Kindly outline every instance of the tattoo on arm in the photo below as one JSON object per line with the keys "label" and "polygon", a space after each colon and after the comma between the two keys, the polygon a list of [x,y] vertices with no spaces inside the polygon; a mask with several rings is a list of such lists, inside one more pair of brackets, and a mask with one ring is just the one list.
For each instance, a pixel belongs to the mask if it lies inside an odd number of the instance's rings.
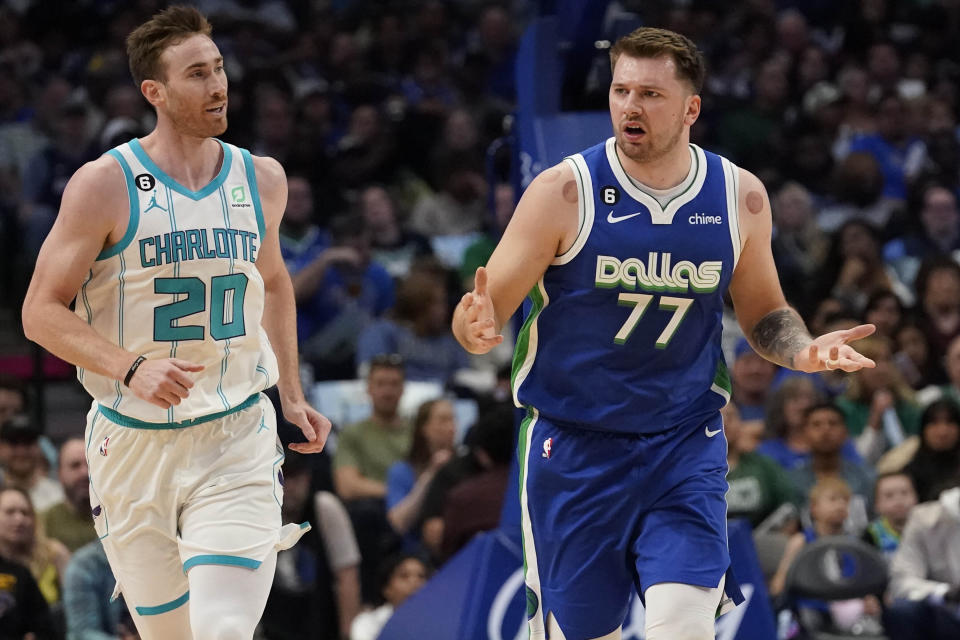
{"label": "tattoo on arm", "polygon": [[762,356],[783,366],[792,367],[795,355],[808,344],[812,339],[804,323],[797,313],[791,309],[781,309],[769,313],[756,323],[752,331],[753,342]]}

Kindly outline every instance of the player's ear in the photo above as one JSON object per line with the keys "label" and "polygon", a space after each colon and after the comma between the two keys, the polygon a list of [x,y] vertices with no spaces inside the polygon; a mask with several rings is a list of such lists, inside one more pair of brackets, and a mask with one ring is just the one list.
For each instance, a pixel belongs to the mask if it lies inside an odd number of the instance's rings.
{"label": "player's ear", "polygon": [[164,101],[165,97],[163,94],[163,87],[161,82],[150,79],[146,79],[142,81],[140,88],[142,94],[149,103],[155,107]]}
{"label": "player's ear", "polygon": [[691,126],[696,122],[700,114],[701,104],[701,98],[698,94],[693,94],[688,96],[685,102],[684,124]]}

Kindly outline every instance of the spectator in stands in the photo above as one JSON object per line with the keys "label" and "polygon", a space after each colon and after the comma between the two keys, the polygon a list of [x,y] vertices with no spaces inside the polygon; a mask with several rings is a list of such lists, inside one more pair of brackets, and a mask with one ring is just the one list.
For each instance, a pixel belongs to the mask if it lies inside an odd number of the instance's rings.
{"label": "spectator in stands", "polygon": [[378,607],[372,610],[362,612],[354,620],[350,630],[349,640],[375,640],[397,607],[422,587],[429,577],[429,568],[425,561],[416,555],[404,553],[392,556],[386,559],[380,568],[379,574]]}
{"label": "spectator in stands", "polygon": [[128,615],[122,598],[112,600],[116,582],[100,540],[95,540],[82,547],[73,554],[66,569],[63,582],[63,600],[68,640],[111,640],[119,634],[119,624]]}
{"label": "spectator in stands", "polygon": [[960,636],[960,618],[956,613],[960,598],[960,489],[954,481],[954,487],[943,491],[935,501],[917,505],[912,511],[904,530],[900,544],[891,561],[889,595],[894,601],[887,607],[884,617],[884,624],[889,635],[897,640],[951,640]]}
{"label": "spectator in stands", "polygon": [[[398,534],[405,535],[412,531],[418,531],[422,506],[427,490],[437,471],[452,458],[456,428],[453,404],[448,399],[440,398],[422,403],[418,409],[414,422],[411,449],[407,459],[394,463],[388,471],[386,504],[388,521]],[[407,544],[417,540],[417,536],[407,536]]]}
{"label": "spectator in stands", "polygon": [[936,500],[943,483],[951,479],[960,472],[960,407],[951,400],[942,399],[934,402],[924,410],[921,420],[921,429],[916,452],[904,469],[912,478],[920,501]]}
{"label": "spectator in stands", "polygon": [[372,359],[367,377],[367,390],[371,400],[372,415],[367,419],[346,427],[340,436],[333,462],[333,480],[336,491],[348,509],[362,556],[361,576],[364,601],[369,601],[375,597],[375,575],[382,555],[400,543],[386,518],[385,500],[387,472],[391,465],[407,456],[411,447],[412,427],[409,420],[399,414],[399,404],[404,388],[404,363],[396,354],[377,356]]}
{"label": "spectator in stands", "polygon": [[915,232],[891,240],[884,246],[884,260],[896,269],[901,281],[912,285],[923,260],[938,256],[951,256],[960,249],[960,210],[957,203],[957,196],[953,189],[941,183],[931,182],[919,189],[918,203],[920,228]]}
{"label": "spectator in stands", "polygon": [[[784,591],[788,571],[797,556],[805,545],[822,537],[844,535],[850,535],[845,527],[853,494],[850,487],[841,479],[835,476],[827,476],[819,479],[811,489],[809,497],[812,525],[793,535],[789,540],[779,567],[770,584],[770,594],[775,597]],[[874,596],[858,600],[827,603],[816,600],[804,600],[797,603],[801,617],[818,616],[821,628],[838,627],[847,631],[853,626],[853,622],[866,623],[865,618],[872,618],[870,625],[874,631],[879,631],[878,619],[881,611],[880,603]]]}
{"label": "spectator in stands", "polygon": [[4,601],[4,606],[0,611],[0,637],[21,640],[55,640],[57,636],[50,609],[30,571],[19,562],[0,556],[0,600]]}
{"label": "spectator in stands", "polygon": [[310,637],[346,638],[354,618],[360,610],[360,552],[348,514],[337,497],[326,491],[313,492],[311,488],[311,470],[308,457],[289,451],[283,465],[284,489],[282,515],[284,524],[295,522],[310,522],[314,528],[295,547],[278,553],[275,578],[261,624],[267,640],[297,640]]}
{"label": "spectator in stands", "polygon": [[42,243],[53,224],[63,191],[70,176],[85,163],[98,157],[100,152],[91,147],[88,132],[88,103],[75,93],[62,105],[60,114],[56,121],[56,137],[32,158],[24,174],[23,187],[23,199],[20,212],[26,234],[26,247],[30,256],[36,256]]}
{"label": "spectator in stands", "polygon": [[486,212],[485,204],[488,186],[482,172],[466,163],[459,162],[443,167],[439,178],[440,192],[424,197],[414,206],[409,223],[413,230],[430,237],[467,234],[479,231],[483,228]]}
{"label": "spectator in stands", "polygon": [[899,545],[909,514],[918,501],[911,476],[903,472],[890,472],[878,476],[875,483],[874,500],[874,509],[877,516],[868,526],[863,535],[863,539],[879,549],[889,561]]}
{"label": "spectator in stands", "polygon": [[419,257],[432,255],[432,250],[426,237],[418,233],[405,229],[399,218],[396,202],[385,187],[379,184],[373,184],[362,188],[359,197],[359,210],[371,238],[371,253],[374,260],[381,265],[395,278],[401,278],[407,275],[414,260]]}
{"label": "spectator in stands", "polygon": [[916,287],[920,325],[929,339],[934,353],[945,353],[951,340],[960,334],[960,265],[951,259],[943,257],[926,260],[917,274]]}
{"label": "spectator in stands", "polygon": [[350,189],[359,188],[363,185],[380,181],[390,182],[394,176],[398,163],[395,137],[389,129],[378,106],[374,104],[367,103],[357,105],[350,115],[348,128],[344,136],[338,141],[331,164],[333,177],[340,189]]}
{"label": "spectator in stands", "polygon": [[0,425],[2,425],[16,415],[25,412],[27,407],[26,398],[26,386],[20,379],[10,374],[4,373],[0,373]]}
{"label": "spectator in stands", "polygon": [[393,316],[372,322],[360,334],[357,346],[357,370],[362,376],[373,357],[394,352],[403,358],[407,380],[435,381],[445,385],[452,382],[457,371],[470,367],[469,357],[449,331],[450,312],[444,283],[429,273],[415,272],[410,274],[399,284]]}
{"label": "spectator in stands", "polygon": [[[771,396],[768,404],[765,420],[767,433],[772,436],[759,444],[755,452],[771,458],[786,470],[797,468],[810,459],[810,446],[806,439],[805,420],[807,410],[813,405],[823,401],[823,395],[816,390],[815,382],[816,378],[811,376],[791,376],[786,378]],[[848,439],[844,442],[841,452],[843,458],[853,463],[861,463],[862,459],[853,441]]]}
{"label": "spectator in stands", "polygon": [[812,406],[807,410],[805,418],[805,434],[810,446],[810,460],[790,472],[790,476],[799,495],[808,496],[811,488],[818,482],[826,477],[838,477],[845,481],[852,491],[854,496],[850,506],[849,532],[859,534],[868,523],[869,504],[873,494],[873,474],[865,465],[852,462],[844,458],[841,453],[848,434],[842,411],[833,403],[820,403]]}
{"label": "spectator in stands", "polygon": [[906,307],[913,303],[913,293],[900,283],[892,269],[886,268],[881,257],[879,235],[875,227],[863,220],[849,220],[834,235],[832,245],[820,274],[819,282],[815,288],[815,297],[832,296],[843,300],[858,316],[862,314],[870,295],[877,290],[892,290]]}
{"label": "spectator in stands", "polygon": [[814,276],[825,258],[829,239],[816,225],[814,203],[811,194],[797,182],[788,182],[773,196],[772,209],[774,224],[772,248],[777,270],[787,300],[800,308],[807,308]]}
{"label": "spectator in stands", "polygon": [[308,179],[302,176],[294,174],[287,177],[288,189],[287,205],[279,229],[279,238],[282,255],[289,272],[294,273],[318,258],[330,245],[329,234],[317,224],[312,187]]}
{"label": "spectator in stands", "polygon": [[347,217],[336,219],[332,225],[333,245],[299,268],[292,276],[298,308],[298,336],[304,358],[314,365],[317,377],[321,379],[338,379],[353,378],[355,370],[356,341],[361,331],[373,318],[378,317],[394,305],[394,283],[388,272],[380,265],[371,260],[369,235],[359,218]]}
{"label": "spectator in stands", "polygon": [[[422,510],[421,540],[424,547],[434,559],[443,559],[442,549],[445,536],[445,520],[448,498],[455,489],[468,480],[479,476],[493,467],[505,442],[509,440],[510,446],[515,447],[512,416],[513,412],[512,404],[501,403],[488,406],[467,433],[464,440],[465,449],[439,470],[427,491]],[[490,502],[484,501],[484,513],[472,514],[469,521],[498,522],[499,510]],[[498,501],[501,496],[487,496]]]}
{"label": "spectator in stands", "polygon": [[850,374],[848,390],[837,401],[837,405],[842,411],[850,435],[856,438],[857,448],[862,457],[870,464],[875,463],[886,450],[901,443],[908,436],[919,432],[920,410],[914,400],[914,392],[899,373],[894,363],[891,342],[880,336],[870,336],[860,345],[861,352],[876,362],[876,367]]}
{"label": "spectator in stands", "polygon": [[495,185],[493,197],[493,220],[487,232],[483,236],[467,247],[464,253],[462,263],[459,270],[462,288],[466,290],[472,290],[474,283],[474,277],[477,267],[485,266],[511,218],[516,205],[516,196],[514,187],[509,183],[503,182]]}
{"label": "spectator in stands", "polygon": [[[895,346],[894,361],[898,371],[913,389],[922,390],[928,388],[938,375],[940,367],[936,363],[930,342],[925,332],[913,318],[909,318],[900,325],[896,330],[893,337]],[[916,402],[921,405],[927,404],[933,398],[917,393]]]}
{"label": "spectator in stands", "polygon": [[891,290],[877,289],[870,294],[865,305],[863,313],[863,322],[876,325],[876,334],[885,338],[893,339],[904,318],[904,309],[900,300]]}
{"label": "spectator in stands", "polygon": [[399,403],[403,392],[405,376],[403,359],[394,354],[384,354],[371,359],[367,379],[367,390],[371,400],[372,415],[367,419],[346,427],[340,436],[334,461],[334,481],[337,493],[345,501],[367,498],[384,498],[386,494],[386,483],[387,472],[391,465],[407,455],[411,447],[412,428],[408,420],[399,414]]}
{"label": "spectator in stands", "polygon": [[849,149],[851,153],[864,152],[869,153],[876,159],[883,176],[883,195],[888,198],[904,201],[907,199],[907,182],[910,177],[909,171],[911,167],[920,167],[924,148],[922,141],[915,137],[909,136],[904,124],[905,114],[903,99],[893,91],[887,91],[876,104],[875,120],[877,127],[876,133],[866,133],[855,136],[851,141]]}
{"label": "spectator in stands", "polygon": [[64,496],[61,485],[46,475],[39,443],[40,434],[27,416],[19,415],[0,426],[0,463],[3,467],[5,483],[10,486],[18,487],[29,493],[33,505],[42,511],[63,500]]}
{"label": "spectator in stands", "polygon": [[734,351],[734,361],[730,372],[733,389],[733,399],[739,408],[741,419],[747,421],[760,420],[764,418],[765,407],[770,389],[777,371],[777,366],[758,355],[753,349],[745,338],[741,338],[736,344]]}
{"label": "spectator in stands", "polygon": [[943,398],[951,400],[960,406],[960,334],[949,342],[943,358],[943,366],[946,372],[947,378],[946,384],[940,385],[931,385],[918,392],[917,401],[923,404],[927,404],[935,400]]}
{"label": "spectator in stands", "polygon": [[479,420],[471,445],[481,470],[478,474],[464,480],[449,491],[444,502],[443,519],[443,534],[440,550],[440,557],[448,559],[466,544],[475,534],[496,528],[499,523],[508,482],[508,475],[512,457],[516,455],[516,441],[514,423],[515,412],[512,407],[502,406],[490,410]]}
{"label": "spectator in stands", "polygon": [[59,462],[58,475],[60,483],[63,489],[64,499],[40,513],[40,520],[46,535],[64,544],[71,553],[97,538],[90,508],[88,468],[86,458],[85,444],[83,438],[70,438],[61,445],[58,458]]}
{"label": "spectator in stands", "polygon": [[744,518],[750,521],[751,526],[755,528],[783,504],[799,502],[791,482],[783,469],[770,459],[758,453],[741,448],[740,441],[743,432],[738,410],[732,401],[722,411],[724,431],[728,442],[727,460],[728,466],[727,480],[729,486],[727,494],[728,518]]}
{"label": "spectator in stands", "polygon": [[62,543],[46,537],[39,528],[35,511],[28,494],[18,488],[8,487],[0,490],[0,556],[20,563],[30,569],[46,601],[52,605],[60,602],[62,578],[70,558],[70,553]]}

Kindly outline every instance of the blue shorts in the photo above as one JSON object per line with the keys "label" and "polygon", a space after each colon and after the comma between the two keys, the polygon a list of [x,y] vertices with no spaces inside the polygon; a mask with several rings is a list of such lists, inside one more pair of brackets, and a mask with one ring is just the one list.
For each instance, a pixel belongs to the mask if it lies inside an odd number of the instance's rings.
{"label": "blue shorts", "polygon": [[595,638],[610,633],[623,623],[634,588],[641,595],[653,584],[670,582],[715,588],[726,574],[725,593],[736,605],[744,600],[732,572],[727,540],[726,501],[727,446],[719,413],[705,422],[690,424],[652,435],[627,435],[583,430],[553,423],[531,408],[522,424],[520,434],[520,488],[528,616],[533,640],[543,637],[547,614],[552,612],[567,638]]}

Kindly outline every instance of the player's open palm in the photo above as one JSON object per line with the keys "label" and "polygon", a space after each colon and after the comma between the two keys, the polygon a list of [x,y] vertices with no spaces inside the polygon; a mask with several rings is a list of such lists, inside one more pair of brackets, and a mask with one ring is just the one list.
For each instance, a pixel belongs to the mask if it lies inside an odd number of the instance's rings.
{"label": "player's open palm", "polygon": [[856,371],[863,368],[872,368],[876,366],[874,361],[860,354],[847,343],[869,336],[875,332],[876,328],[873,324],[865,324],[848,329],[831,332],[814,339],[806,348],[797,353],[794,359],[794,369],[806,372],[814,372],[838,369],[849,372]]}
{"label": "player's open palm", "polygon": [[474,289],[463,296],[460,304],[464,306],[465,320],[465,326],[462,342],[466,350],[471,353],[478,354],[486,353],[503,341],[503,336],[496,333],[495,312],[493,302],[487,290],[487,275],[485,267],[478,267],[476,272]]}
{"label": "player's open palm", "polygon": [[190,374],[202,371],[205,366],[177,358],[145,359],[136,370],[130,380],[129,387],[136,396],[150,403],[165,409],[180,404],[183,399],[187,398],[194,383],[193,378]]}
{"label": "player's open palm", "polygon": [[299,427],[308,442],[289,444],[290,449],[304,454],[319,453],[323,449],[331,428],[331,422],[312,407],[305,401],[294,403],[283,403],[283,413],[286,420]]}

